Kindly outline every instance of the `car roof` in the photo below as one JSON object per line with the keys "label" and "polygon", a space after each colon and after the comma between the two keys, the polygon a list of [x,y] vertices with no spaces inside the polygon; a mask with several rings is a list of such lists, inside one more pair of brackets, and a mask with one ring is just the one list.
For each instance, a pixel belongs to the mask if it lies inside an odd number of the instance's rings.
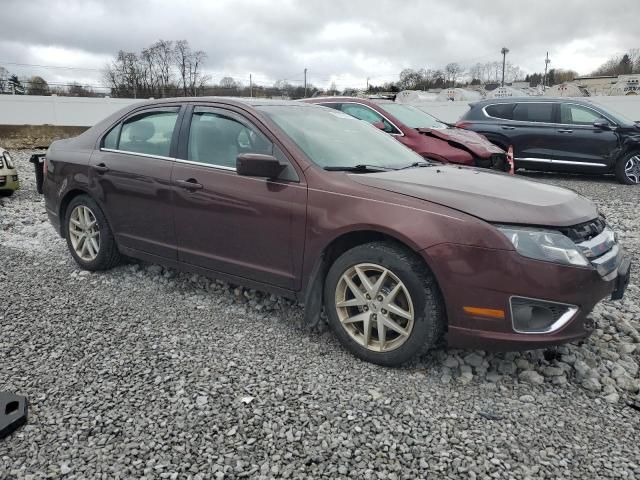
{"label": "car roof", "polygon": [[336,102],[356,102],[371,106],[376,105],[376,102],[371,101],[373,100],[358,97],[342,96],[328,96],[324,97],[315,97],[304,99],[303,100],[304,103],[309,103],[325,101]]}
{"label": "car roof", "polygon": [[176,97],[160,99],[151,99],[140,103],[136,103],[135,106],[148,105],[154,105],[171,104],[183,102],[191,103],[198,102],[208,103],[211,102],[230,105],[241,106],[250,106],[252,107],[268,105],[276,106],[298,106],[311,107],[311,105],[292,100],[272,99],[255,98],[245,97],[230,97],[208,96],[203,96],[199,97]]}
{"label": "car roof", "polygon": [[556,97],[534,96],[525,96],[517,97],[510,97],[486,99],[470,103],[471,106],[484,106],[493,104],[514,103],[528,103],[551,102],[564,102],[587,105],[594,105],[591,101],[585,99],[581,99],[570,97]]}

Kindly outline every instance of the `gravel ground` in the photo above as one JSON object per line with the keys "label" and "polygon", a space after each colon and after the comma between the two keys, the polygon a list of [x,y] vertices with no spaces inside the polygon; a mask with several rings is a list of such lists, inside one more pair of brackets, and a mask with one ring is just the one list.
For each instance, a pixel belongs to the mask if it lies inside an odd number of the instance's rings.
{"label": "gravel ground", "polygon": [[[0,478],[348,478],[371,479],[457,478],[640,478],[639,411],[629,405],[639,401],[640,375],[640,283],[635,275],[623,302],[602,301],[593,314],[598,329],[587,341],[550,352],[491,354],[480,351],[438,350],[402,368],[388,369],[364,363],[345,352],[329,332],[310,332],[301,328],[302,308],[286,300],[152,265],[125,265],[108,272],[90,273],[79,270],[47,221],[41,197],[36,192],[28,151],[15,154],[24,187],[11,198],[0,199],[0,289],[3,301],[0,311],[0,389],[28,395],[30,402],[29,424],[0,443]],[[638,188],[621,186],[606,178],[529,174],[535,179],[576,189],[597,202],[634,258],[640,258],[640,229],[638,225]]]}

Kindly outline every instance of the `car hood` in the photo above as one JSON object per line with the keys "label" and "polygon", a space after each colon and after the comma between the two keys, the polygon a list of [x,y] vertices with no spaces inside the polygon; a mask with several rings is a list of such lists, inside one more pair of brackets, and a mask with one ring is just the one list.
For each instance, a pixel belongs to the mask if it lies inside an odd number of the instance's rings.
{"label": "car hood", "polygon": [[571,226],[589,221],[597,217],[597,209],[591,201],[570,190],[487,170],[449,165],[442,166],[420,167],[402,170],[370,174],[354,174],[349,176],[358,183],[435,203],[467,213],[489,222],[557,227]]}
{"label": "car hood", "polygon": [[463,146],[477,156],[484,157],[496,153],[504,153],[503,150],[491,143],[483,136],[475,132],[454,127],[450,127],[445,129],[427,128],[417,128],[418,132],[430,136],[449,142],[452,142]]}

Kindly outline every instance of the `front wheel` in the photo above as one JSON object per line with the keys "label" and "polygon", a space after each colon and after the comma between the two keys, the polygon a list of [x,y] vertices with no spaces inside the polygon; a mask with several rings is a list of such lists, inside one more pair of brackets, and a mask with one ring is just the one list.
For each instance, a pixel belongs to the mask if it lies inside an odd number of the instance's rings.
{"label": "front wheel", "polygon": [[87,195],[80,195],[72,199],[66,210],[65,223],[67,244],[71,255],[81,268],[93,271],[110,269],[119,263],[121,259],[115,240],[102,210],[94,200]]}
{"label": "front wheel", "polygon": [[355,355],[364,360],[386,366],[396,366],[427,350],[435,344],[443,332],[445,321],[440,292],[433,276],[424,263],[408,250],[390,242],[374,242],[355,247],[341,255],[330,268],[325,283],[324,303],[330,325],[342,344]]}
{"label": "front wheel", "polygon": [[616,179],[621,183],[631,185],[635,185],[640,184],[640,152],[636,151],[637,152],[632,152],[620,157],[616,163],[615,171]]}

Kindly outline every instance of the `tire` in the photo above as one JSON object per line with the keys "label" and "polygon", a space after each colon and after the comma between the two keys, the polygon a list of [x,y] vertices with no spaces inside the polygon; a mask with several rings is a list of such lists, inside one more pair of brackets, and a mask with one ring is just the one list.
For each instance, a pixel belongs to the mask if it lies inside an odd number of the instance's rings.
{"label": "tire", "polygon": [[[80,195],[73,198],[67,207],[64,220],[65,236],[70,253],[78,265],[83,269],[93,271],[108,270],[121,263],[121,256],[119,252],[113,235],[103,212],[96,202],[89,195]],[[87,218],[95,220],[95,224],[91,223],[92,227],[84,228],[78,225],[78,215],[88,210],[90,213]],[[85,233],[85,240],[78,240],[78,234]],[[87,240],[91,236],[97,241],[94,243]],[[96,243],[98,248],[96,253]]]}
{"label": "tire", "polygon": [[[398,366],[433,347],[443,334],[445,323],[444,310],[440,292],[435,279],[424,263],[412,252],[401,246],[390,242],[373,242],[355,247],[342,254],[331,266],[325,280],[324,302],[329,324],[343,346],[360,359],[383,366]],[[385,269],[386,273],[377,294],[375,288],[369,290],[369,300],[363,288],[362,275],[369,279],[369,287],[376,287]],[[404,333],[385,327],[384,320],[389,320]],[[414,315],[411,320],[394,312]],[[370,325],[368,342],[365,335],[366,325]],[[382,343],[379,331],[380,326],[384,332]],[[344,278],[351,278],[351,285]],[[354,292],[353,288],[357,288],[361,293]],[[394,291],[398,292],[392,299]]]}
{"label": "tire", "polygon": [[[617,161],[615,167],[615,175],[618,182],[623,184],[632,185],[636,185],[640,184],[640,151],[633,151],[635,152],[630,152],[620,157]],[[631,167],[631,171],[627,170]]]}

